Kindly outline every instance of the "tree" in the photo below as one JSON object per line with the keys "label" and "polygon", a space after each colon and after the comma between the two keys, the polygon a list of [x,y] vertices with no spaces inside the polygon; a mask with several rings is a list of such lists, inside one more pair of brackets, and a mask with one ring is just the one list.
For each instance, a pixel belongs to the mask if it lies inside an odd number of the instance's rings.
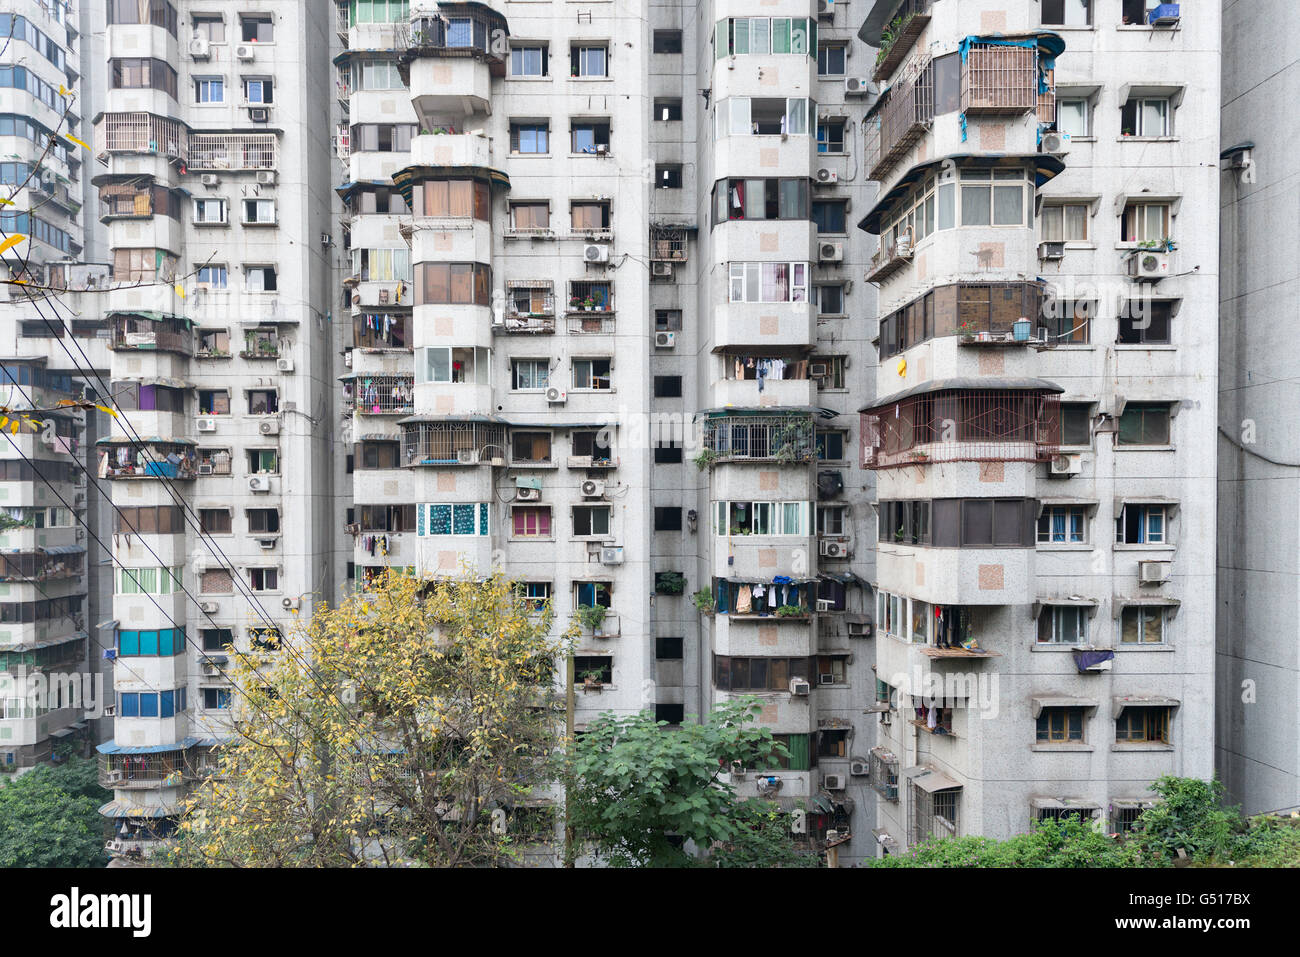
{"label": "tree", "polygon": [[776,807],[769,802],[740,801],[733,786],[720,777],[735,761],[749,768],[769,768],[789,754],[768,729],[751,725],[762,708],[754,698],[746,698],[720,705],[702,723],[689,723],[670,731],[649,712],[622,717],[607,713],[598,718],[573,745],[568,768],[570,818],[576,834],[604,862],[617,866],[682,867],[696,863],[680,844],[687,839],[706,852],[716,844],[719,866],[772,866],[794,860],[787,831],[784,843],[773,840],[773,824],[779,817],[764,817]]}
{"label": "tree", "polygon": [[95,783],[96,769],[94,759],[72,759],[59,766],[39,766],[0,788],[0,867],[102,867],[106,864],[104,819],[98,814],[98,806],[112,796]]}
{"label": "tree", "polygon": [[428,581],[394,574],[380,577],[368,590],[322,608],[284,640],[294,648],[271,653],[274,660],[259,670],[242,661],[235,668],[235,742],[221,747],[218,768],[191,796],[172,860],[180,864],[248,866],[487,866],[508,862],[517,852],[496,811],[520,804],[546,784],[547,756],[562,732],[553,677],[561,643],[548,638],[552,617],[548,606],[534,612],[507,579]]}

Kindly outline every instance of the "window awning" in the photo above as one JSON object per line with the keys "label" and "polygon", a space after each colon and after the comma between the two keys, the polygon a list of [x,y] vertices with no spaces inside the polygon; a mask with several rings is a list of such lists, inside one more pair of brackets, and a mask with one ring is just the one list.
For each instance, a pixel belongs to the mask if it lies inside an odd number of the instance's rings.
{"label": "window awning", "polygon": [[819,572],[818,578],[833,581],[843,584],[870,588],[870,582],[851,572]]}
{"label": "window awning", "polygon": [[[505,425],[509,424],[502,418],[497,416],[468,414],[462,415],[445,415],[417,414],[396,420],[396,424],[400,425],[420,423],[453,425],[458,424],[483,423]],[[391,438],[396,441],[396,436]]]}
{"label": "window awning", "polygon": [[171,752],[185,750],[195,745],[199,740],[194,737],[186,737],[176,742],[147,746],[122,746],[112,740],[97,745],[96,750],[102,754],[142,754]]}
{"label": "window awning", "polygon": [[1032,717],[1036,719],[1040,716],[1043,709],[1057,707],[1094,709],[1098,707],[1098,700],[1066,695],[1043,695],[1030,697]]}
{"label": "window awning", "polygon": [[135,439],[105,437],[98,439],[95,444],[99,446],[115,445],[120,446],[135,446],[139,444],[151,444],[196,446],[197,442],[188,438],[178,437],[165,438],[158,436],[153,436],[148,438],[141,438],[138,443]]}
{"label": "window awning", "polygon": [[1039,797],[1030,798],[1030,807],[1035,810],[1063,810],[1096,811],[1101,808],[1097,802],[1084,799]]}
{"label": "window awning", "polygon": [[919,772],[913,776],[909,771],[908,775],[914,785],[929,793],[953,789],[962,788],[962,784],[943,773],[928,767],[922,767]]}
{"label": "window awning", "polygon": [[1121,616],[1123,608],[1131,606],[1167,607],[1174,611],[1180,607],[1181,603],[1180,599],[1156,595],[1139,595],[1141,596],[1123,597],[1117,596],[1112,598],[1112,617],[1118,620]]}
{"label": "window awning", "polygon": [[140,805],[125,801],[114,800],[106,803],[99,808],[99,813],[103,816],[113,818],[161,818],[181,815],[182,811],[181,805]]}
{"label": "window awning", "polygon": [[554,290],[554,281],[549,279],[543,280],[506,280],[506,289],[531,289]]}
{"label": "window awning", "polygon": [[1115,696],[1112,700],[1113,705],[1112,712],[1112,718],[1118,718],[1124,709],[1130,707],[1166,707],[1175,708],[1180,707],[1181,703],[1179,699],[1163,696],[1149,695],[1147,696]]}
{"label": "window awning", "polygon": [[1162,505],[1171,511],[1176,510],[1179,504],[1179,500],[1168,496],[1158,495],[1126,495],[1114,497],[1113,503],[1116,516],[1121,512],[1126,504],[1143,505]]}
{"label": "window awning", "polygon": [[693,414],[693,418],[704,416],[710,418],[730,416],[774,416],[803,414],[810,415],[818,415],[823,418],[828,419],[837,417],[839,413],[828,408],[805,406],[771,406],[749,407],[726,406],[699,410]]}
{"label": "window awning", "polygon": [[38,551],[48,555],[77,554],[84,554],[87,550],[85,545],[71,545],[51,546],[38,549]]}
{"label": "window awning", "polygon": [[866,413],[879,411],[904,399],[927,394],[960,390],[1049,392],[1055,394],[1064,393],[1064,389],[1052,382],[1039,378],[954,377],[927,381],[905,390],[875,399],[871,405],[859,408],[859,412]]}
{"label": "window awning", "polygon": [[1080,596],[1070,596],[1066,597],[1045,597],[1037,599],[1031,606],[1031,618],[1035,620],[1039,618],[1044,607],[1055,606],[1063,606],[1086,607],[1091,609],[1095,612],[1100,603],[1099,599]]}

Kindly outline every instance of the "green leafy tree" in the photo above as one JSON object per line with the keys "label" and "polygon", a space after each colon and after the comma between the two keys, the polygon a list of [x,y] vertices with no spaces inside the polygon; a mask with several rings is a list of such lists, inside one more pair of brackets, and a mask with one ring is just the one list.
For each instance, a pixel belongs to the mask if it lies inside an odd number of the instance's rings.
{"label": "green leafy tree", "polygon": [[821,856],[795,844],[791,837],[789,816],[775,802],[758,799],[752,799],[735,804],[730,813],[731,818],[739,827],[734,837],[715,846],[704,862],[706,866],[721,868],[818,868],[824,866]]}
{"label": "green leafy tree", "polygon": [[101,867],[106,864],[104,819],[98,813],[98,807],[112,796],[97,785],[94,759],[71,759],[62,765],[37,767],[0,788],[0,867]]}
{"label": "green leafy tree", "polygon": [[683,867],[697,863],[679,844],[687,839],[706,852],[719,843],[724,866],[770,866],[791,860],[790,849],[773,838],[773,818],[765,818],[764,802],[743,802],[722,775],[735,761],[752,768],[770,768],[788,753],[768,729],[752,724],[762,708],[754,698],[745,698],[717,707],[702,723],[688,723],[670,730],[648,712],[622,717],[607,713],[594,721],[572,747],[568,767],[570,821],[578,839],[603,862],[615,866]]}

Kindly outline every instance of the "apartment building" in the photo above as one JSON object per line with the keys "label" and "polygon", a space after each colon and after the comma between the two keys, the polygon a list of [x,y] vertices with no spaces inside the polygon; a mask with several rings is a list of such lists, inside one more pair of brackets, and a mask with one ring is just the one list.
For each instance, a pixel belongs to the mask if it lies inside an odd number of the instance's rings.
{"label": "apartment building", "polygon": [[112,490],[114,588],[110,626],[115,650],[115,728],[112,740],[100,745],[102,781],[116,796],[102,811],[113,823],[115,854],[145,858],[173,828],[181,795],[228,732],[232,661],[278,647],[290,622],[333,593],[332,473],[323,464],[338,455],[332,425],[337,358],[332,348],[334,218],[328,117],[337,109],[329,60],[333,26],[301,3],[276,0],[255,3],[109,0],[105,62],[96,67],[107,103],[95,122],[95,182],[111,249],[112,287],[105,297],[112,403],[120,413],[97,446],[96,477]]}
{"label": "apartment building", "polygon": [[859,225],[882,240],[867,277],[880,288],[876,397],[863,407],[863,463],[878,480],[876,666],[880,738],[869,759],[877,801],[879,853],[892,853],[934,836],[977,834],[1003,839],[1046,817],[1078,814],[1113,832],[1124,832],[1153,798],[1149,783],[1164,773],[1206,778],[1212,774],[1214,457],[1217,272],[1218,6],[1121,0],[879,0],[868,9],[859,36],[880,48],[881,95],[865,122],[869,168],[881,194]]}
{"label": "apartment building", "polygon": [[1292,35],[1300,25],[1300,12],[1292,3],[1225,4],[1223,31],[1221,261],[1224,278],[1220,290],[1219,543],[1216,768],[1231,800],[1252,814],[1300,806],[1300,702],[1297,697],[1297,629],[1288,610],[1296,591],[1296,469],[1300,464],[1295,395],[1288,334],[1297,311],[1296,267],[1291,253],[1300,241],[1293,219],[1277,215],[1278,203],[1293,195],[1297,163],[1288,146],[1292,124],[1278,119],[1276,106],[1298,70],[1294,51],[1278,49],[1277,38]]}
{"label": "apartment building", "polygon": [[[0,443],[0,543],[4,565],[0,581],[0,680],[5,686],[0,731],[0,772],[20,773],[54,757],[56,746],[70,744],[82,751],[99,738],[86,708],[97,689],[80,678],[98,671],[101,660],[88,623],[90,600],[100,585],[92,543],[82,523],[95,524],[98,509],[85,478],[86,449],[97,433],[96,417],[74,409],[49,412],[58,402],[82,397],[82,379],[55,334],[68,315],[56,316],[50,298],[31,299],[22,286],[0,284],[0,402],[23,422]],[[96,335],[95,298],[82,290],[98,287],[108,268],[87,266],[98,254],[91,224],[81,216],[91,197],[86,151],[79,144],[98,96],[82,82],[93,56],[85,35],[94,31],[95,16],[89,5],[50,0],[16,0],[0,16],[0,199],[0,233],[21,240],[1,254],[3,278],[55,290],[61,304],[84,317],[71,324],[85,360],[103,370],[107,354]]]}

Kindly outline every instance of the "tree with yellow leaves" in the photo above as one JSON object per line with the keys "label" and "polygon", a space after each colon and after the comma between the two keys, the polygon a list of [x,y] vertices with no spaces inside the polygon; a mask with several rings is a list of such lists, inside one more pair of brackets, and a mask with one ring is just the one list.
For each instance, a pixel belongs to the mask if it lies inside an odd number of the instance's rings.
{"label": "tree with yellow leaves", "polygon": [[220,749],[218,766],[191,794],[170,861],[191,866],[497,866],[519,858],[521,843],[519,822],[536,819],[526,811],[553,793],[551,752],[563,744],[563,705],[554,675],[567,637],[551,638],[551,609],[532,607],[505,577],[429,581],[391,573],[333,607],[324,606],[283,640],[287,647],[237,664],[231,674],[237,689],[232,704],[236,737]]}

